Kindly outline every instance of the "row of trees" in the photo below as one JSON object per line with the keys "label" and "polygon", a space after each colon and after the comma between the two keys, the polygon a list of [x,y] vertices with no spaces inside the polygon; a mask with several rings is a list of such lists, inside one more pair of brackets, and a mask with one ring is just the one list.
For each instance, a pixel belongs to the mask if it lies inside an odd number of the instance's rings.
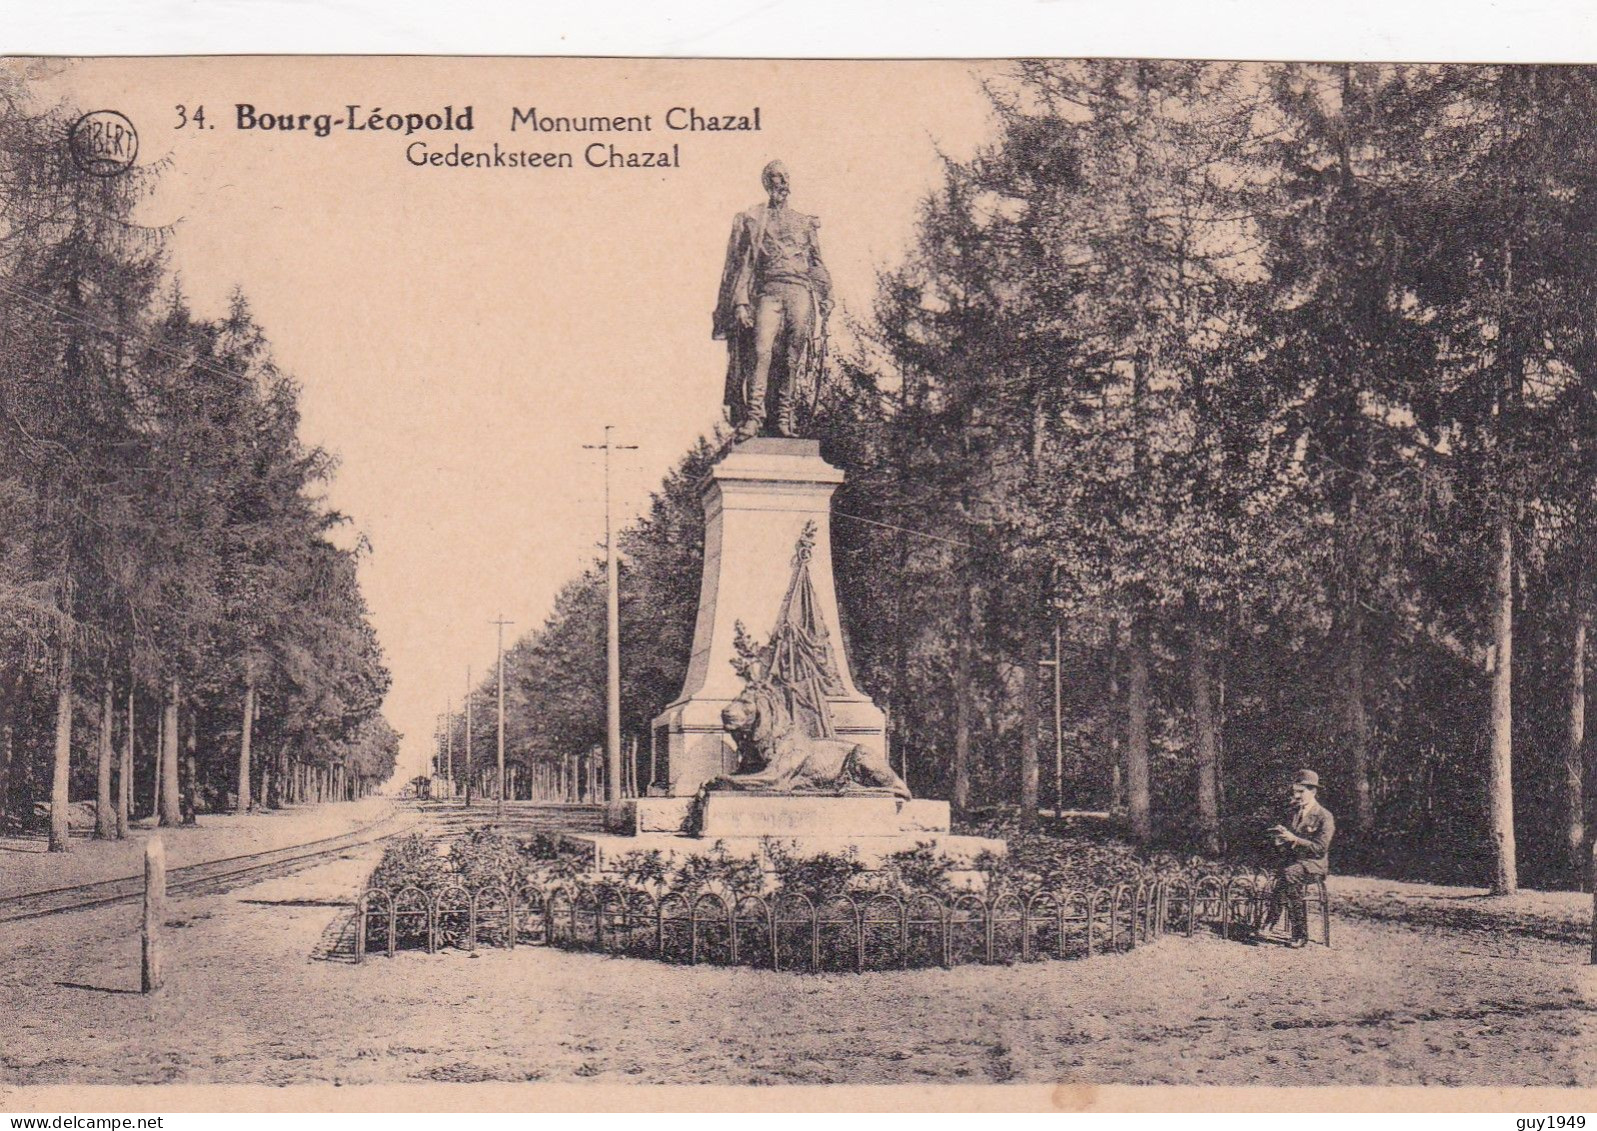
{"label": "row of trees", "polygon": [[[1028,818],[1049,801],[1116,808],[1138,840],[1179,839],[1213,850],[1253,846],[1280,807],[1286,774],[1312,765],[1343,828],[1340,858],[1514,890],[1523,873],[1542,882],[1579,882],[1593,801],[1584,716],[1597,460],[1597,138],[1597,73],[1588,68],[1087,62],[1024,63],[990,82],[995,135],[971,161],[949,161],[904,263],[881,277],[877,307],[816,422],[826,456],[850,474],[834,505],[835,560],[855,676],[890,713],[892,750],[918,793],[950,797],[959,809],[1012,803]],[[717,452],[706,442],[686,456],[622,541],[623,693],[628,729],[637,735],[680,688],[696,603],[702,523],[696,487]],[[601,576],[593,570],[566,587],[547,623],[506,656],[510,730],[516,750],[544,757],[599,742],[603,721]],[[1063,665],[1057,771],[1049,675],[1052,659]]]}
{"label": "row of trees", "polygon": [[70,798],[95,798],[96,836],[118,837],[139,812],[155,812],[163,825],[193,820],[198,810],[322,797],[356,795],[388,777],[399,738],[377,712],[390,681],[357,582],[360,547],[343,548],[331,539],[342,520],[321,501],[334,460],[300,441],[296,385],[278,367],[241,294],[221,319],[200,318],[188,308],[164,261],[167,231],[138,224],[135,206],[154,189],[160,168],[133,169],[119,176],[89,176],[73,161],[66,143],[70,114],[33,108],[20,81],[0,86],[0,732],[0,814],[16,823],[48,805],[51,850],[67,849]]}

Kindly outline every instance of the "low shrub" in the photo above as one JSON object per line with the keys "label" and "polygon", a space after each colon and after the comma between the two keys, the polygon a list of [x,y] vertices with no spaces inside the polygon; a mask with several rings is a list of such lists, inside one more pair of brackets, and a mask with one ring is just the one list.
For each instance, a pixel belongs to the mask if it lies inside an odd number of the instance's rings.
{"label": "low shrub", "polygon": [[848,893],[855,881],[867,871],[853,850],[842,854],[825,852],[807,857],[793,855],[781,842],[766,842],[766,852],[773,864],[776,878],[776,892],[800,894],[815,903]]}
{"label": "low shrub", "polygon": [[946,903],[956,894],[951,878],[953,864],[944,853],[936,851],[932,842],[921,842],[915,848],[891,854],[887,859],[883,875],[884,885],[882,890],[896,891],[905,895],[929,895]]}
{"label": "low shrub", "polygon": [[1035,891],[1094,890],[1144,879],[1172,877],[1217,864],[1200,856],[1180,857],[1164,852],[1149,853],[1105,830],[1092,832],[1073,829],[1061,833],[1021,821],[1018,811],[991,813],[983,819],[961,825],[960,832],[1005,840],[1008,854],[976,860],[977,870],[984,873],[990,891]]}
{"label": "low shrub", "polygon": [[680,862],[676,869],[664,877],[665,884],[673,890],[692,892],[713,885],[722,887],[733,899],[759,894],[765,886],[764,872],[757,861],[751,858],[734,856],[728,852],[723,842],[717,840],[708,852],[696,854]]}
{"label": "low shrub", "polygon": [[396,892],[410,885],[432,893],[454,883],[474,892],[509,881],[519,895],[558,880],[573,881],[587,872],[591,856],[583,850],[542,834],[527,843],[493,830],[478,829],[451,843],[419,834],[410,834],[393,841],[367,881],[367,887]]}
{"label": "low shrub", "polygon": [[407,887],[416,887],[431,893],[452,882],[453,871],[449,860],[441,854],[440,841],[417,833],[400,837],[390,843],[368,881],[367,887],[379,888],[395,893]]}
{"label": "low shrub", "polygon": [[[844,895],[890,894],[902,899],[925,894],[948,904],[959,892],[953,880],[954,864],[929,841],[888,856],[880,870],[869,870],[854,851],[798,855],[785,843],[770,839],[764,844],[775,874],[767,877],[756,860],[730,853],[721,841],[693,856],[674,859],[657,850],[631,852],[619,857],[613,870],[601,875],[593,873],[591,853],[559,837],[542,834],[519,840],[491,830],[476,830],[448,846],[414,833],[391,843],[367,884],[393,892],[412,885],[432,894],[453,883],[473,892],[510,881],[519,900],[556,882],[618,897],[643,891],[657,897],[668,891],[691,895],[708,888],[719,890],[733,900],[753,895],[800,894],[817,903]],[[1104,836],[1054,832],[1022,824],[1016,814],[996,814],[961,830],[1007,841],[1008,854],[982,853],[969,865],[984,878],[987,894],[1086,891],[1191,873],[1214,862],[1165,854],[1146,855],[1124,841]]]}

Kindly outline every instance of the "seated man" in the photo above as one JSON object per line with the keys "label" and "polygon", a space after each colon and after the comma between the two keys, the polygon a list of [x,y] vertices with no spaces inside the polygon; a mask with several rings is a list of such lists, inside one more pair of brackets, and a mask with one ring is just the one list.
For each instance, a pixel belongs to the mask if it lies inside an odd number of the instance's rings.
{"label": "seated man", "polygon": [[1289,946],[1296,948],[1306,945],[1308,938],[1305,886],[1315,878],[1328,875],[1328,852],[1335,830],[1334,816],[1317,801],[1318,777],[1313,770],[1300,770],[1291,787],[1292,813],[1288,825],[1275,825],[1268,831],[1280,856],[1275,886],[1265,927],[1273,930],[1284,903],[1290,927]]}

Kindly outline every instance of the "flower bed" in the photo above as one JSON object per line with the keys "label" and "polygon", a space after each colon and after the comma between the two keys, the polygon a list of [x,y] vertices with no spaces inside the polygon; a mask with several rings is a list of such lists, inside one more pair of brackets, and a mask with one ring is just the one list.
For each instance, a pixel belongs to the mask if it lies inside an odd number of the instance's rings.
{"label": "flower bed", "polygon": [[1224,930],[1256,919],[1266,888],[1261,878],[1183,864],[1171,857],[1142,860],[1124,846],[1106,846],[1005,829],[1012,854],[978,860],[984,890],[958,890],[950,881],[950,864],[927,844],[892,856],[884,869],[869,871],[851,854],[793,855],[778,844],[767,846],[775,876],[714,844],[707,852],[672,864],[658,851],[622,856],[614,873],[585,873],[586,854],[543,835],[524,842],[480,830],[448,847],[417,835],[391,845],[357,903],[357,962],[374,948],[392,954],[403,948],[552,945],[675,961],[756,965],[774,969],[847,970],[1077,958],[1134,947],[1175,929],[1191,934],[1201,922]]}

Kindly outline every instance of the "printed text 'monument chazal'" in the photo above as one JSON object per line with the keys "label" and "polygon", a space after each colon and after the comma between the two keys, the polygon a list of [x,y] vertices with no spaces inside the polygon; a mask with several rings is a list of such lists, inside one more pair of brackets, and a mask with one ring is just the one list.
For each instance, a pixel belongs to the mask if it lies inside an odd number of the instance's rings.
{"label": "printed text 'monument chazal'", "polygon": [[[524,109],[513,108],[511,112],[511,131],[524,130],[539,132],[603,133],[612,132],[652,132],[655,128],[655,114],[610,116],[606,115],[561,115],[541,114],[536,106]],[[690,106],[670,108],[660,116],[666,129],[676,131],[703,132],[749,132],[762,130],[760,107],[728,113],[714,113]]]}

